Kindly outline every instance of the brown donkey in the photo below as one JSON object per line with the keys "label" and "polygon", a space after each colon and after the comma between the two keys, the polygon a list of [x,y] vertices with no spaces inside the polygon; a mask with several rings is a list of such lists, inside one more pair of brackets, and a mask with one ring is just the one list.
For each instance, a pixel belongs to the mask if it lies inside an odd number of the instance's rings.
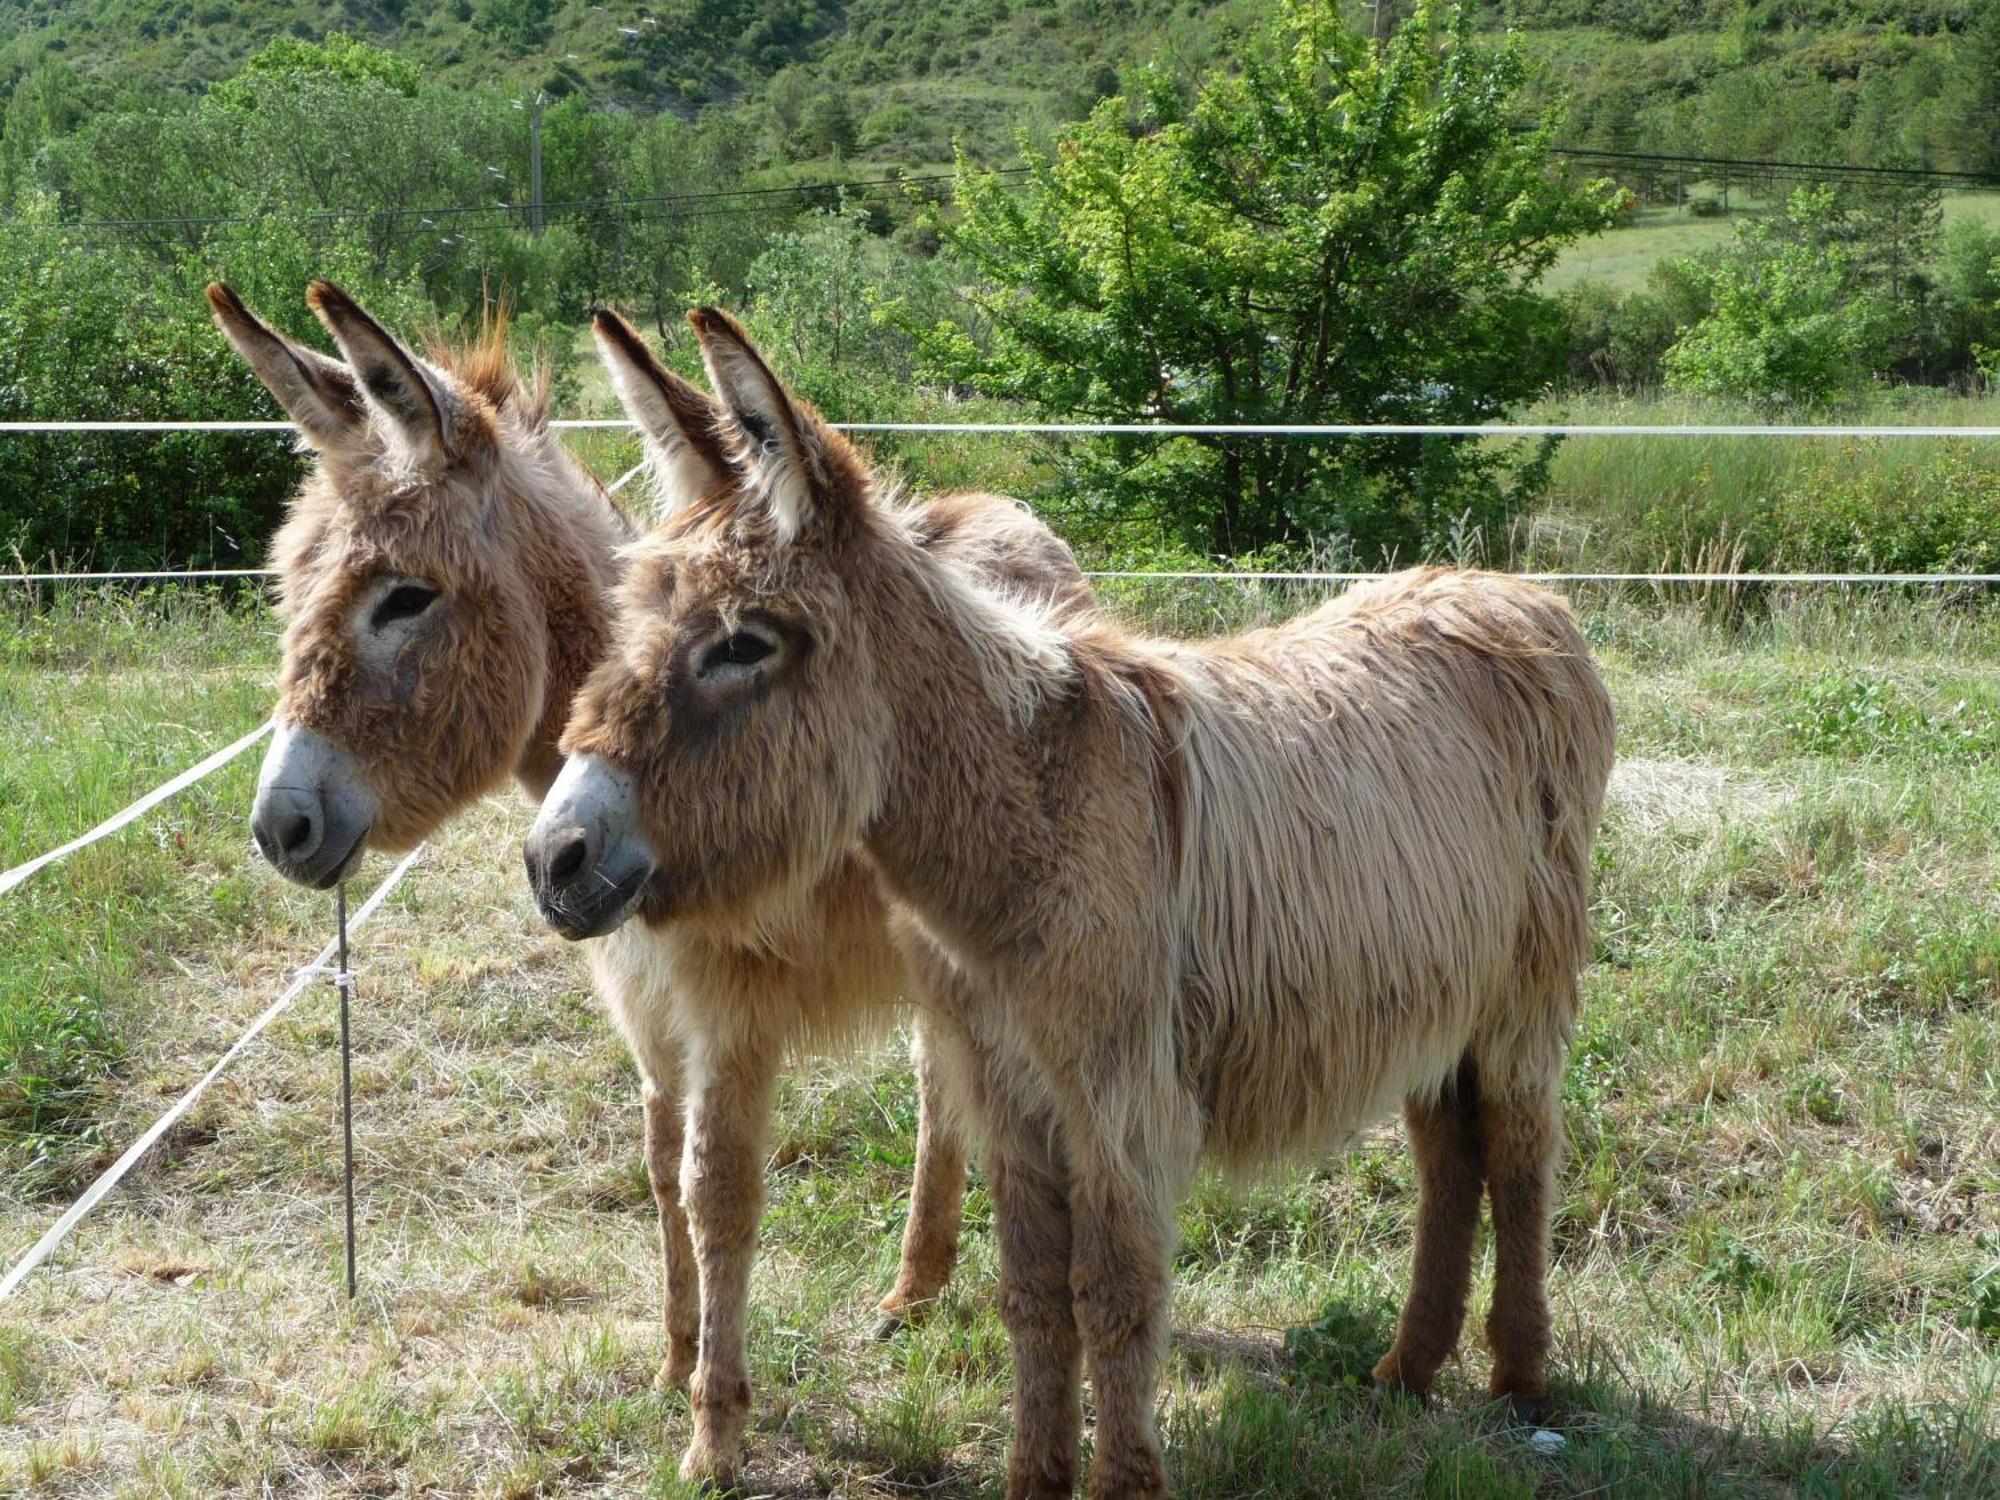
{"label": "brown donkey", "polygon": [[[561,760],[555,748],[575,690],[606,648],[608,600],[632,528],[548,430],[545,398],[516,377],[500,337],[427,363],[405,349],[339,290],[322,282],[309,297],[346,357],[345,364],[280,338],[221,285],[208,293],[218,324],[294,419],[319,457],[275,543],[286,626],[277,737],[266,759],[252,821],[259,847],[293,881],[330,886],[369,848],[407,848],[511,775],[534,796],[546,792]],[[591,945],[591,969],[643,1075],[647,1162],[660,1217],[668,1343],[660,1383],[685,1386],[700,1354],[713,1381],[744,1389],[743,1311],[758,1211],[765,1117],[782,1054],[884,1027],[906,982],[871,874],[851,858],[814,887],[713,921],[637,929]],[[621,395],[643,428],[666,510],[728,482],[730,458],[710,399],[658,366],[625,324],[607,314],[597,331]],[[956,1251],[965,1155],[939,1116],[933,1071],[921,1049],[918,1167],[898,1280],[882,1306],[889,1320],[917,1313],[944,1288]],[[1019,586],[1079,595],[1084,584],[1062,544],[1010,502],[970,496],[932,515],[937,551]],[[741,1438],[737,1423],[699,1421],[688,1472],[728,1477]]]}
{"label": "brown donkey", "polygon": [[[985,1137],[1015,1374],[1010,1494],[1053,1497],[1073,1488],[1085,1356],[1096,1390],[1095,1495],[1153,1495],[1166,1485],[1152,1414],[1168,1324],[1174,1205],[1203,1155],[1240,1170],[1329,1149],[1401,1102],[1421,1179],[1412,1287],[1380,1381],[1423,1392],[1458,1339],[1482,1193],[1492,1201],[1497,1266],[1489,1334],[1494,1392],[1532,1402],[1546,1395],[1546,1265],[1559,1084],[1587,950],[1589,852],[1614,751],[1610,704],[1567,605],[1541,590],[1497,576],[1421,570],[1363,589],[1284,626],[1197,645],[1142,639],[1080,615],[1065,618],[940,566],[923,545],[922,515],[883,494],[852,448],[784,390],[730,319],[707,311],[693,318],[750,467],[748,481],[675,514],[637,548],[619,596],[618,642],[579,698],[563,744],[572,755],[530,835],[527,862],[545,912],[608,878],[653,920],[727,910],[777,882],[810,882],[865,847],[899,901],[896,930],[940,1012],[929,1031]],[[758,644],[742,666],[725,648],[746,633]]]}

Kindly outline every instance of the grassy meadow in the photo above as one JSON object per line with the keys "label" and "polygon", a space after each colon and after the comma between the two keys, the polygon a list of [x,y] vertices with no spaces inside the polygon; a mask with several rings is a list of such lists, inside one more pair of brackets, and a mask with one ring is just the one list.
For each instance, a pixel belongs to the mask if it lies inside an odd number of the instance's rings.
{"label": "grassy meadow", "polygon": [[[0,1180],[30,1190],[65,1176],[64,1162],[98,1141],[99,1092],[126,1061],[125,1043],[145,1014],[165,964],[216,964],[274,920],[240,813],[255,782],[254,750],[120,833],[51,867],[0,902]],[[0,869],[10,868],[68,840],[255,726],[268,715],[275,629],[262,608],[230,607],[218,597],[176,590],[131,597],[73,594],[37,608],[20,596],[0,601]]]}
{"label": "grassy meadow", "polygon": [[[1700,218],[1672,205],[1653,205],[1636,210],[1618,227],[1565,248],[1543,283],[1550,291],[1561,291],[1585,282],[1599,282],[1623,293],[1644,288],[1654,266],[1663,260],[1684,258],[1728,246],[1745,217],[1782,205],[1782,199],[1739,188],[1731,194],[1732,213]],[[2000,220],[2000,192],[1948,192],[1942,203],[1945,224],[1964,217],[1990,227]],[[1695,196],[1720,199],[1719,188],[1701,187],[1692,191]]]}
{"label": "grassy meadow", "polygon": [[[1393,1124],[1370,1131],[1344,1157],[1240,1191],[1204,1181],[1183,1208],[1174,1341],[1161,1415],[1174,1482],[1183,1496],[1983,1495],[2000,1491],[2000,974],[2000,612],[1917,593],[1620,595],[1577,595],[1619,707],[1622,755],[1599,857],[1598,947],[1563,1105],[1571,1140],[1556,1226],[1557,1454],[1537,1453],[1484,1398],[1483,1279],[1461,1354],[1430,1406],[1377,1401],[1359,1380],[1385,1341],[1406,1274],[1415,1181]],[[656,1249],[631,1068],[590,995],[580,957],[537,922],[512,855],[530,812],[512,796],[479,806],[435,844],[359,943],[356,1080],[363,1293],[341,1300],[333,997],[309,993],[0,1315],[0,1494],[681,1494],[673,1470],[689,1427],[684,1398],[649,1390],[660,1352]],[[784,1084],[767,1179],[771,1201],[752,1308],[754,1493],[977,1496],[1000,1492],[1008,1380],[987,1199],[974,1183],[959,1276],[932,1322],[885,1345],[868,1337],[906,1208],[915,1109],[906,1064],[889,1045],[873,1056],[807,1063]],[[0,910],[0,1023],[67,995],[104,1040],[53,1131],[5,1118],[0,1251],[11,1262],[94,1172],[215,1056],[323,939],[331,903],[284,887],[247,850],[248,761],[105,846],[35,880]],[[6,784],[8,862],[253,724],[266,704],[272,631],[257,610],[79,600],[6,623]],[[1309,594],[1157,586],[1117,594],[1116,608],[1190,630],[1286,611]],[[91,805],[55,818],[70,785]]]}
{"label": "grassy meadow", "polygon": [[[1703,570],[2000,572],[2000,444],[1988,439],[1568,438],[1555,453],[1544,503],[1505,538],[1490,539],[1485,555],[1508,563],[1548,570],[1667,571]],[[1744,424],[1771,420],[1768,412],[1691,398],[1584,396],[1546,402],[1533,413],[1537,419],[1594,424]],[[1830,424],[2000,427],[2000,398],[1906,388],[1882,391],[1854,409],[1813,419]]]}

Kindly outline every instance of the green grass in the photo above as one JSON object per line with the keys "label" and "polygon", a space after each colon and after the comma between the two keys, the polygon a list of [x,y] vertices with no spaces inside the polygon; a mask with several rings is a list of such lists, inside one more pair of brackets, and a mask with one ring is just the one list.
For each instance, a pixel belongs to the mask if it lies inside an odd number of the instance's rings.
{"label": "green grass", "polygon": [[[1624,437],[1567,439],[1556,455],[1544,504],[1489,554],[1549,569],[1675,570],[1716,565],[1753,569],[1852,571],[2000,571],[2000,534],[1991,520],[2000,504],[2000,447],[1989,441]],[[1747,408],[1687,399],[1584,396],[1543,403],[1534,418],[1585,423],[1759,423],[1769,416]],[[1887,425],[2000,426],[2000,400],[1907,389],[1879,393],[1864,404],[1819,420]]]}
{"label": "green grass", "polygon": [[[1600,282],[1624,293],[1644,288],[1653,267],[1663,260],[1684,258],[1728,245],[1743,219],[1770,206],[1755,196],[1739,190],[1731,194],[1732,213],[1727,217],[1699,218],[1672,206],[1652,206],[1639,210],[1627,223],[1571,246],[1562,253],[1542,285],[1550,291],[1560,291],[1586,281]],[[1989,226],[2000,223],[2000,192],[1956,192],[1945,195],[1943,206],[1945,223],[1964,217]],[[1702,196],[1717,196],[1714,190],[1703,188]]]}
{"label": "green grass", "polygon": [[1566,248],[1544,280],[1545,289],[1559,291],[1586,281],[1601,282],[1623,292],[1643,288],[1654,266],[1662,260],[1684,258],[1725,246],[1731,241],[1742,215],[1700,219],[1674,207],[1648,207],[1634,214],[1629,222]]}
{"label": "green grass", "polygon": [[[1433,1405],[1381,1404],[1358,1385],[1406,1281],[1414,1176],[1392,1129],[1372,1131],[1345,1157],[1237,1193],[1204,1181],[1182,1208],[1175,1328],[1161,1418],[1178,1493],[1194,1496],[1976,1495],[2000,1488],[2000,1011],[2000,612],[1958,603],[1804,595],[1740,607],[1639,605],[1600,591],[1578,597],[1621,715],[1621,763],[1598,859],[1597,948],[1563,1103],[1572,1147],[1561,1177],[1554,1276],[1559,1455],[1539,1457],[1484,1399],[1476,1320]],[[510,858],[528,815],[515,801],[481,805],[433,849],[361,944],[356,1064],[363,1300],[339,1300],[338,1157],[331,999],[313,993],[242,1062],[129,1189],[102,1207],[0,1321],[0,1489],[198,1495],[296,1489],[335,1494],[683,1494],[671,1474],[688,1430],[685,1400],[647,1389],[659,1352],[656,1256],[630,1067],[590,996],[576,954],[539,928]],[[907,1068],[892,1054],[807,1067],[782,1087],[752,1315],[754,1490],[865,1495],[998,1493],[1007,1424],[1008,1353],[994,1305],[990,1204],[975,1181],[960,1274],[934,1321],[886,1346],[867,1338],[906,1209],[914,1120]],[[90,1095],[107,1146],[121,1143],[208,1061],[316,943],[325,908],[259,870],[190,867],[114,941],[144,952],[147,1000],[114,1006],[124,1044],[116,1089]],[[1218,588],[1148,612],[1203,626],[1296,606],[1300,592],[1227,596]],[[0,1172],[0,1247],[23,1247],[56,1210]],[[242,787],[184,812],[196,845],[241,844]],[[243,883],[241,925],[185,919],[218,881]],[[121,863],[149,867],[160,849],[151,824]],[[9,979],[51,952],[0,946]],[[189,641],[161,633],[162,664],[184,668]]]}
{"label": "green grass", "polygon": [[[242,819],[258,756],[250,751],[137,823],[41,872],[0,903],[0,1173],[40,1181],[92,1147],[94,1109],[122,1052],[121,1021],[142,1010],[172,955],[222,946],[264,921],[246,874],[248,841]],[[74,592],[38,608],[17,597],[0,612],[0,868],[10,868],[72,838],[259,723],[270,713],[274,630],[261,606],[228,607],[213,598],[176,591],[136,597],[107,592]]]}

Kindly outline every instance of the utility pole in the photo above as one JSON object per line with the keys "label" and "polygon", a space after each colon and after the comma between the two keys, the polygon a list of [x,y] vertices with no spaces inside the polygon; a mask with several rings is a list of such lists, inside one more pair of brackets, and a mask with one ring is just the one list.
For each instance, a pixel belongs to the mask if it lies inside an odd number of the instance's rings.
{"label": "utility pole", "polygon": [[530,176],[531,180],[530,225],[532,238],[539,240],[544,233],[544,201],[542,159],[542,113],[545,97],[539,88],[531,99],[529,113],[530,135]]}

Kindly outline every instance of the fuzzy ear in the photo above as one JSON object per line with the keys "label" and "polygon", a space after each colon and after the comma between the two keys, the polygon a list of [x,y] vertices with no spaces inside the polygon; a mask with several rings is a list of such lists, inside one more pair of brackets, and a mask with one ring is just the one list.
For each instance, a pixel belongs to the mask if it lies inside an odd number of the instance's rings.
{"label": "fuzzy ear", "polygon": [[308,301],[339,345],[358,382],[369,407],[422,464],[451,457],[454,451],[450,398],[426,367],[340,288],[327,281],[315,281],[308,290]]}
{"label": "fuzzy ear", "polygon": [[698,335],[711,381],[732,422],[741,430],[757,483],[782,537],[796,537],[816,505],[828,497],[829,487],[821,426],[816,415],[793,400],[735,320],[717,308],[691,310],[687,318]]}
{"label": "fuzzy ear", "polygon": [[284,338],[254,315],[232,288],[220,282],[207,285],[206,294],[216,325],[310,441],[321,447],[335,446],[354,438],[366,424],[365,408],[353,374],[344,364]]}
{"label": "fuzzy ear", "polygon": [[708,395],[661,364],[632,325],[609,309],[597,311],[593,321],[593,336],[622,405],[645,434],[648,456],[661,480],[659,502],[667,513],[717,490],[733,471],[727,415]]}

